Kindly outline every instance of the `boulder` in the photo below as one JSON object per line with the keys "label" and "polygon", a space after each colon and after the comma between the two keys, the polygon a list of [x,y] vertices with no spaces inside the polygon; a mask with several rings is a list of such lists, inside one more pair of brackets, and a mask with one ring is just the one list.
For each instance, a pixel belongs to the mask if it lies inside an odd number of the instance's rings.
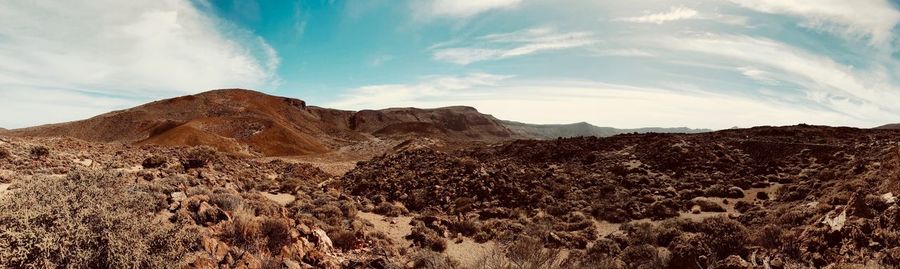
{"label": "boulder", "polygon": [[312,231],[313,240],[318,249],[325,252],[329,251],[333,249],[333,243],[324,230],[317,228]]}
{"label": "boulder", "polygon": [[204,250],[209,256],[217,264],[223,261],[228,254],[230,249],[228,245],[214,238],[204,237],[201,242]]}
{"label": "boulder", "polygon": [[199,207],[197,211],[197,223],[212,224],[231,219],[228,213],[216,206],[212,206],[206,202],[202,202]]}

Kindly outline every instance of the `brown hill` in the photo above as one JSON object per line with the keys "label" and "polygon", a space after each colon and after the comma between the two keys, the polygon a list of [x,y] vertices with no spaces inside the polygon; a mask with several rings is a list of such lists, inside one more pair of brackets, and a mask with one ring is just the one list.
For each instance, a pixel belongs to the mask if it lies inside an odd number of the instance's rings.
{"label": "brown hill", "polygon": [[900,129],[900,123],[896,123],[894,124],[888,124],[873,128],[876,129]]}
{"label": "brown hill", "polygon": [[249,155],[276,156],[302,155],[328,152],[339,147],[380,137],[399,139],[424,136],[448,140],[473,139],[485,141],[499,141],[518,137],[492,116],[479,113],[473,108],[454,107],[431,109],[398,108],[381,110],[345,111],[309,106],[302,100],[273,96],[249,90],[235,89],[225,89],[153,102],[133,108],[107,113],[85,120],[13,130],[11,134],[22,136],[67,136],[89,141],[188,146],[209,145],[226,152]]}

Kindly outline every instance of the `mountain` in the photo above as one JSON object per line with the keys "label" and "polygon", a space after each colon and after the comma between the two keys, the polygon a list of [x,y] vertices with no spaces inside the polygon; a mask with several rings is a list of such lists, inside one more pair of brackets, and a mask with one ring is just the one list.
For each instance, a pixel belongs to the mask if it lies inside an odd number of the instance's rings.
{"label": "mountain", "polygon": [[584,122],[569,124],[530,124],[512,121],[502,121],[503,125],[520,135],[526,136],[538,139],[554,139],[560,137],[564,138],[586,136],[607,137],[619,134],[634,133],[700,133],[713,131],[708,129],[693,129],[684,127],[676,128],[658,128],[654,127],[633,129],[618,129],[610,127],[600,127]]}
{"label": "mountain", "polygon": [[900,123],[896,123],[894,124],[888,124],[873,128],[876,129],[900,129]]}
{"label": "mountain", "polygon": [[185,146],[208,145],[229,153],[265,156],[279,156],[302,155],[328,152],[344,146],[377,138],[400,139],[427,137],[453,141],[464,140],[497,141],[521,138],[492,116],[479,113],[475,108],[455,107],[430,109],[398,108],[379,110],[348,111],[309,106],[302,100],[273,96],[254,91],[239,89],[223,89],[153,102],[132,108],[103,114],[84,120],[12,130],[10,134],[21,136],[68,136],[88,141]]}

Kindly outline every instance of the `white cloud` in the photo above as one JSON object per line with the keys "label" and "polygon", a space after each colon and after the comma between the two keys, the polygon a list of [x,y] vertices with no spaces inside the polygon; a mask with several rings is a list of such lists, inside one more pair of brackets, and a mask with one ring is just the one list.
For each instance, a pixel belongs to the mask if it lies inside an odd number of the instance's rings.
{"label": "white cloud", "polygon": [[724,129],[738,124],[755,125],[785,125],[801,123],[846,125],[858,123],[855,119],[838,113],[788,105],[777,101],[747,98],[698,90],[650,88],[580,81],[530,81],[525,79],[487,74],[476,74],[463,76],[432,76],[415,83],[367,86],[351,90],[341,98],[327,105],[331,107],[350,109],[397,107],[438,107],[458,105],[474,106],[482,112],[504,119],[536,123],[558,123],[588,121],[596,125],[629,128],[653,126],[670,127],[686,126],[690,127]]}
{"label": "white cloud", "polygon": [[[277,52],[262,39],[208,17],[186,0],[134,1],[103,0],[91,1],[62,1],[37,0],[33,1],[0,1],[0,18],[4,18],[0,31],[0,87],[5,95],[0,101],[0,123],[6,127],[21,127],[25,125],[83,118],[95,112],[107,111],[135,101],[197,92],[215,88],[234,87],[258,88],[278,83],[274,73],[280,62]],[[38,107],[58,107],[54,113],[23,114],[12,107],[19,107],[27,91],[42,98],[27,100]],[[69,100],[96,100],[104,101],[86,103],[101,109],[74,109]],[[54,96],[78,96],[73,98],[61,99]]]}
{"label": "white cloud", "polygon": [[429,17],[440,17],[465,18],[473,16],[492,10],[514,8],[520,4],[523,0],[481,0],[471,1],[449,0],[422,0],[413,3],[413,11],[421,15]]}
{"label": "white cloud", "polygon": [[860,122],[871,122],[875,121],[888,122],[894,121],[900,110],[896,105],[900,100],[900,89],[891,83],[889,76],[881,67],[868,70],[858,70],[852,67],[838,63],[825,56],[814,54],[774,40],[744,36],[726,35],[699,35],[689,37],[665,38],[659,43],[671,49],[696,53],[707,54],[702,57],[711,61],[721,60],[730,64],[742,66],[749,65],[762,67],[774,71],[764,73],[758,69],[743,69],[741,73],[752,78],[781,81],[796,85],[805,91],[808,101],[854,117]]}
{"label": "white cloud", "polygon": [[487,35],[470,42],[468,46],[456,47],[437,46],[432,57],[436,60],[465,65],[480,61],[495,60],[527,55],[545,51],[559,50],[582,47],[593,44],[597,42],[593,34],[589,32],[577,32],[561,33],[552,28],[533,28],[525,30],[509,33]]}
{"label": "white cloud", "polygon": [[806,20],[805,26],[817,28],[853,36],[867,36],[873,44],[883,44],[890,41],[894,38],[892,33],[893,29],[900,21],[900,12],[887,0],[820,0],[816,1],[802,0],[730,0],[743,7],[767,13],[778,14],[783,14],[802,17]]}
{"label": "white cloud", "polygon": [[772,74],[766,71],[755,68],[755,67],[746,66],[744,67],[740,67],[736,69],[744,76],[763,83],[773,85],[778,83],[778,79],[774,78]]}
{"label": "white cloud", "polygon": [[609,49],[597,50],[594,55],[601,56],[607,56],[628,57],[652,57],[657,56],[653,53],[649,52],[645,50],[629,48],[630,49]]}
{"label": "white cloud", "polygon": [[698,16],[698,11],[689,8],[681,7],[672,7],[669,11],[649,14],[641,16],[635,17],[618,18],[614,20],[623,21],[639,23],[647,23],[662,24],[667,22],[690,19]]}

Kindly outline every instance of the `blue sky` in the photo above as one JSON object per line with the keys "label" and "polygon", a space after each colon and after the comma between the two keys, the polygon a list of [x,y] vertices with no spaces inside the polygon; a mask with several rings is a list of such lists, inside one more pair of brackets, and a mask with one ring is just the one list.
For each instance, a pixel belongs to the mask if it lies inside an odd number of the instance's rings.
{"label": "blue sky", "polygon": [[727,1],[695,0],[576,1],[572,0],[318,0],[284,1],[233,0],[87,1],[0,1],[0,91],[0,127],[19,127],[78,119],[159,99],[201,92],[210,89],[240,87],[307,100],[312,105],[352,110],[403,106],[428,107],[468,105],[503,119],[537,123],[565,123],[585,121],[599,126],[724,128],[805,123],[867,127],[900,121],[900,56],[897,24],[900,20],[898,1],[878,0],[731,0]]}

